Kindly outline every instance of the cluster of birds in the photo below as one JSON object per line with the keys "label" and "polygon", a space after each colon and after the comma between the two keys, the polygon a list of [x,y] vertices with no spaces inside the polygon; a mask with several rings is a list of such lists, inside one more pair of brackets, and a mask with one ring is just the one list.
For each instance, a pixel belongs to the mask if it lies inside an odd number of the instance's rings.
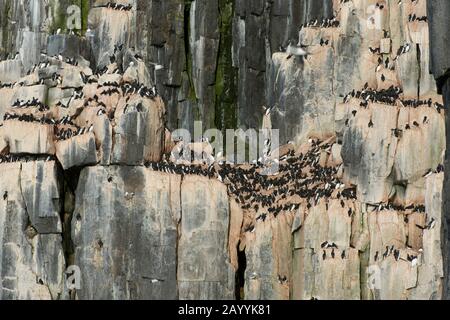
{"label": "cluster of birds", "polygon": [[325,46],[329,45],[329,40],[327,40],[329,39],[325,40],[321,38],[320,41],[320,46]]}
{"label": "cluster of birds", "polygon": [[[330,256],[333,260],[334,259],[336,258],[336,254],[335,250],[338,250],[338,246],[334,243],[331,243],[331,244],[327,241],[321,244],[322,252],[323,250],[322,256],[322,260],[326,260],[327,258],[327,249],[331,249]],[[340,255],[339,255],[341,259],[346,259],[346,252],[347,251],[343,250]]]}
{"label": "cluster of birds", "polygon": [[[33,66],[33,67],[28,70],[26,74],[29,75],[33,73],[39,69],[43,69],[48,67],[49,65],[50,67],[50,62],[48,61],[44,61],[39,63],[38,63]],[[42,56],[47,56],[43,53],[41,53]]]}
{"label": "cluster of birds", "polygon": [[167,173],[170,174],[174,174],[183,176],[190,175],[195,175],[200,176],[207,177],[211,179],[216,177],[216,169],[214,165],[210,165],[210,166],[206,168],[201,166],[192,164],[193,165],[179,165],[166,161],[161,162],[146,162],[144,167],[150,168],[154,171]]}
{"label": "cluster of birds", "polygon": [[384,4],[381,3],[381,4],[377,2],[375,5],[375,8],[382,10],[385,8]]}
{"label": "cluster of birds", "polygon": [[57,123],[54,119],[46,117],[47,116],[42,116],[38,118],[31,114],[24,114],[20,115],[16,114],[5,113],[3,120],[6,121],[11,120],[15,120],[25,122],[31,122],[50,125],[54,125]]}
{"label": "cluster of birds", "polygon": [[52,155],[30,155],[12,154],[0,155],[0,164],[3,163],[27,162],[38,161],[47,161],[45,162],[51,161],[55,161],[56,157]]}
{"label": "cluster of birds", "polygon": [[420,100],[415,99],[407,100],[403,100],[401,101],[403,105],[403,106],[408,107],[415,108],[423,106],[427,106],[431,108],[435,108],[438,112],[439,113],[444,109],[444,105],[439,103],[440,102],[433,102],[431,98],[427,100]]}
{"label": "cluster of birds", "polygon": [[363,100],[360,104],[361,107],[367,107],[369,102],[376,103],[381,103],[393,106],[400,97],[403,91],[400,87],[391,86],[387,89],[382,89],[377,91],[377,90],[369,88],[368,82],[366,83],[363,90],[360,91],[354,90],[345,96],[343,100],[344,103],[348,103],[351,98],[355,98]]}
{"label": "cluster of birds", "polygon": [[151,88],[146,87],[145,85],[136,82],[132,83],[127,83],[125,84],[121,87],[124,94],[125,95],[130,95],[137,94],[144,98],[148,98],[153,99],[157,97],[158,93],[157,89],[155,85]]}
{"label": "cluster of birds", "polygon": [[12,83],[4,83],[0,82],[0,89],[7,88],[11,88],[15,85]]}
{"label": "cluster of birds", "polygon": [[[385,60],[384,61],[382,57],[379,57],[378,62],[377,69],[376,67],[376,72],[379,72],[381,69],[383,65],[385,69],[388,69],[392,71],[395,70],[395,63],[391,63],[389,57],[385,58],[387,59]],[[381,79],[384,83],[385,79],[383,79],[384,75],[383,74]]]}
{"label": "cluster of birds", "polygon": [[[348,103],[351,98],[355,98],[363,100],[360,104],[361,107],[367,107],[369,102],[376,103],[380,103],[393,106],[396,105],[397,99],[401,101],[404,107],[409,107],[416,108],[422,106],[434,107],[439,114],[444,109],[444,105],[438,102],[434,102],[430,97],[428,100],[419,100],[415,99],[409,100],[401,100],[401,93],[402,95],[403,91],[400,87],[391,86],[387,89],[376,90],[369,88],[368,83],[366,83],[363,90],[358,91],[354,90],[345,96],[343,100],[344,103]],[[355,117],[356,114],[356,110],[352,112]]]}
{"label": "cluster of birds", "polygon": [[74,66],[78,66],[79,64],[78,60],[74,57],[72,58],[66,58],[65,61],[66,63]]}
{"label": "cluster of birds", "polygon": [[430,169],[422,176],[425,178],[426,178],[433,174],[438,174],[442,172],[444,172],[445,169],[444,166],[445,165],[439,164],[435,170],[431,169]]}
{"label": "cluster of birds", "polygon": [[394,61],[398,60],[399,57],[404,54],[408,53],[411,49],[411,44],[409,43],[407,43],[399,47],[397,51],[396,56],[394,59]]}
{"label": "cluster of birds", "polygon": [[[264,222],[271,215],[275,217],[280,214],[294,211],[303,206],[309,209],[323,199],[339,199],[342,208],[348,207],[348,214],[350,218],[354,213],[351,206],[347,206],[346,201],[356,200],[356,187],[347,187],[336,178],[337,172],[336,168],[324,167],[319,164],[320,154],[324,152],[330,152],[331,144],[322,142],[318,140],[310,140],[311,146],[310,150],[303,154],[296,155],[293,151],[287,154],[279,165],[279,173],[274,176],[261,175],[262,163],[258,163],[254,165],[234,166],[226,163],[212,164],[208,166],[194,165],[177,165],[166,161],[159,163],[152,162],[146,163],[146,167],[150,168],[155,171],[181,175],[197,175],[219,180],[226,185],[229,193],[244,210],[254,210],[258,214],[255,218],[255,223]],[[425,206],[421,204],[405,206],[392,203],[382,203],[372,206],[374,211],[390,210],[400,212],[425,213]],[[340,251],[336,243],[326,241],[321,244],[323,261],[328,258],[334,259],[336,258],[347,259],[346,250]],[[386,258],[392,254],[398,262],[401,251],[389,246],[384,254],[376,253],[374,260]],[[431,230],[437,222],[432,218],[427,224],[416,226],[422,230]],[[418,256],[408,254],[407,259],[414,267],[417,263]],[[249,224],[243,232],[254,232],[256,228],[255,224]],[[287,276],[278,275],[278,281],[281,285],[287,282]],[[445,168],[441,165],[433,172],[440,172]],[[409,221],[406,214],[405,222]],[[328,210],[328,200],[326,206]]]}
{"label": "cluster of birds", "polygon": [[321,21],[320,21],[317,19],[312,20],[302,25],[301,28],[312,28],[316,27],[325,28],[329,28],[331,27],[336,28],[340,26],[340,21],[335,17],[331,17],[333,18],[326,18]]}
{"label": "cluster of birds", "polygon": [[[137,94],[144,98],[154,99],[158,94],[156,86],[149,88],[137,82],[120,84],[113,82],[107,82],[102,85],[98,84],[98,77],[94,76],[89,77],[80,72],[84,84],[89,83],[97,83],[97,89],[105,88],[100,93],[86,99],[83,106],[86,107],[92,105],[100,108],[97,114],[99,116],[106,113],[107,108],[104,102],[99,100],[102,95],[110,96],[114,94],[125,95],[132,95]],[[85,134],[93,131],[93,126],[81,128],[72,123],[76,116],[71,117],[67,116],[58,121],[44,116],[40,117],[30,114],[22,114],[6,113],[3,118],[4,121],[13,120],[28,122],[34,122],[51,125],[64,126],[55,128],[55,137],[57,141],[61,141]],[[27,101],[18,99],[12,105],[11,109],[23,109],[31,107],[38,107],[40,112],[48,111],[50,108],[34,97]],[[57,107],[68,108],[71,102],[75,100],[84,98],[83,87],[76,88],[66,104],[60,101],[56,105]],[[50,58],[45,61],[37,64],[27,73],[30,74],[38,69],[47,68],[50,64]],[[52,58],[77,66],[79,62],[74,58],[65,59],[61,56],[56,56]],[[61,75],[55,72],[47,78],[62,84],[62,79]],[[118,51],[123,49],[123,45],[116,45],[115,50]],[[2,84],[2,87],[12,87],[17,84]],[[98,73],[102,74],[108,71],[108,67]],[[126,112],[128,107],[126,107],[124,113]],[[119,72],[118,68],[115,72]]]}
{"label": "cluster of birds", "polygon": [[15,109],[22,109],[34,107],[38,108],[39,111],[42,112],[50,110],[50,108],[46,105],[38,100],[38,99],[34,97],[30,100],[26,100],[28,101],[18,99],[13,103],[12,108]]}
{"label": "cluster of birds", "polygon": [[424,226],[416,224],[416,227],[422,230],[430,230],[434,228],[436,224],[436,220],[433,218]]}
{"label": "cluster of birds", "polygon": [[[392,247],[386,246],[386,250],[384,252],[381,256],[382,259],[385,259],[392,255],[393,255],[396,261],[398,261],[401,259],[400,255],[400,251],[399,249],[395,249],[394,245],[390,246]],[[412,267],[416,266],[418,262],[418,256],[412,255],[407,254],[407,261],[410,262]],[[380,252],[376,251],[374,256],[374,260],[375,262],[379,260],[380,258]],[[422,252],[422,249],[420,249],[419,252]]]}
{"label": "cluster of birds", "polygon": [[67,140],[74,137],[86,134],[90,132],[93,132],[94,128],[93,126],[81,128],[72,124],[76,129],[70,128],[63,128],[61,129],[57,128],[55,134],[56,140],[58,141],[62,141]]}
{"label": "cluster of birds", "polygon": [[19,60],[20,58],[20,53],[18,52],[14,52],[16,53],[9,53],[6,57],[7,60]]}
{"label": "cluster of birds", "polygon": [[126,4],[122,4],[111,2],[106,3],[108,4],[102,5],[97,6],[100,7],[104,7],[110,9],[122,11],[128,11],[132,10],[133,6],[130,4],[124,5]]}
{"label": "cluster of birds", "polygon": [[277,280],[278,278],[278,282],[281,284],[283,284],[287,283],[287,276],[283,275],[285,276],[278,275]]}
{"label": "cluster of birds", "polygon": [[[411,46],[410,42],[400,46],[397,51],[396,54],[396,58],[395,56],[394,61],[397,61],[400,56],[407,53],[411,50]],[[379,47],[369,47],[369,52],[373,54],[381,54],[381,48]],[[387,59],[384,63],[386,69],[388,69],[388,68],[392,70],[394,69],[394,65],[395,64],[389,65],[389,58],[387,58]],[[381,57],[380,57],[378,61],[378,65],[377,70],[378,71],[381,66],[382,64],[383,66],[383,61]],[[385,32],[385,36],[389,36],[388,35],[387,31],[383,31]]]}
{"label": "cluster of birds", "polygon": [[386,210],[391,211],[404,212],[409,210],[413,212],[414,213],[424,213],[426,212],[425,207],[424,205],[410,205],[405,207],[405,206],[392,203],[388,202],[390,203],[382,203],[375,205],[371,205],[369,204],[368,206],[373,208],[373,211],[377,211],[377,212]]}
{"label": "cluster of birds", "polygon": [[[348,103],[352,97],[353,98],[362,99],[359,106],[367,109],[369,102],[376,103],[380,103],[393,106],[396,105],[396,101],[399,100],[402,93],[402,88],[391,86],[387,89],[383,89],[378,91],[369,88],[367,82],[362,91],[358,91],[354,90],[343,98],[343,102]],[[414,108],[426,105],[435,108],[439,114],[444,109],[443,105],[437,102],[433,102],[431,98],[427,100],[401,100],[403,107],[412,107]],[[395,137],[399,138],[403,130],[395,127],[392,131]],[[424,116],[422,122],[423,125],[428,124],[430,119],[426,116]],[[412,126],[419,128],[421,124],[417,121],[413,121]],[[410,130],[412,125],[408,122],[403,129]],[[373,128],[374,124],[371,119],[368,124],[368,128]],[[350,123],[350,119],[346,119],[344,124],[348,127]],[[357,115],[357,110],[351,112],[353,117]]]}
{"label": "cluster of birds", "polygon": [[[332,144],[323,143],[318,140],[311,140],[311,149],[304,154],[297,155],[292,151],[283,157],[279,165],[278,174],[271,176],[263,174],[264,164],[260,162],[243,166],[234,166],[228,163],[212,164],[208,166],[190,165],[177,165],[169,162],[155,163],[146,163],[147,167],[157,171],[174,174],[187,175],[192,174],[211,178],[216,178],[227,186],[229,193],[244,210],[252,209],[259,214],[255,221],[265,221],[270,214],[275,217],[282,212],[291,212],[298,209],[303,205],[309,209],[319,203],[320,199],[327,199],[334,197],[341,200],[341,205],[345,207],[345,200],[356,199],[356,187],[347,187],[337,177],[337,168],[323,167],[319,164],[320,156],[323,152],[330,152]],[[246,231],[250,232],[254,231],[254,226],[250,226]],[[349,209],[348,215],[352,215],[353,211]]]}
{"label": "cluster of birds", "polygon": [[428,17],[427,16],[423,16],[419,17],[415,15],[417,14],[409,14],[408,19],[409,22],[419,21],[420,22],[426,22],[428,21]]}
{"label": "cluster of birds", "polygon": [[274,176],[261,175],[256,165],[249,168],[237,168],[226,165],[221,168],[218,173],[218,179],[227,185],[230,194],[243,209],[252,209],[260,214],[255,221],[264,221],[270,213],[275,217],[282,212],[291,212],[300,208],[302,204],[309,209],[313,206],[317,205],[322,198],[329,199],[334,195],[337,199],[356,198],[356,190],[351,189],[345,189],[345,185],[336,177],[337,168],[323,167],[319,164],[320,153],[329,151],[332,146],[328,144],[322,145],[318,142],[314,142],[311,150],[305,154],[296,155],[292,152],[285,160],[285,164],[280,162],[278,175]]}

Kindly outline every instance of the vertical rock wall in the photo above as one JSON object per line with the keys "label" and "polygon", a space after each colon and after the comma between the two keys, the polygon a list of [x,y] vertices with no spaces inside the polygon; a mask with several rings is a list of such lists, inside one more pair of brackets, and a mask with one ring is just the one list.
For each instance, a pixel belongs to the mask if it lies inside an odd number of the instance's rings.
{"label": "vertical rock wall", "polygon": [[[428,1],[384,1],[384,7],[366,10],[377,1],[243,1],[213,0],[123,1],[132,5],[130,12],[103,7],[108,1],[0,1],[2,57],[12,53],[11,59],[0,62],[0,82],[8,85],[0,89],[0,160],[0,253],[1,299],[234,299],[440,299],[445,295],[446,248],[442,240],[442,209],[444,174],[439,168],[446,148],[444,111],[438,107],[443,101],[437,90],[441,89],[448,105],[449,84],[445,76],[445,57],[428,53],[437,27],[424,21],[408,21],[409,15],[425,16]],[[320,167],[334,170],[333,182],[340,181],[331,196],[310,203],[309,195],[279,200],[285,206],[280,214],[269,214],[263,209],[237,203],[229,189],[214,176],[208,177],[151,167],[162,162],[168,136],[165,129],[192,128],[194,120],[203,120],[204,126],[259,128],[263,121],[263,105],[275,107],[265,122],[280,130],[281,141],[295,140],[297,156],[311,149],[310,137],[331,141],[329,149],[312,151]],[[82,7],[82,36],[66,34],[64,12],[72,2]],[[388,90],[395,87],[403,90],[388,102],[362,96],[361,90]],[[81,288],[73,292],[67,287],[65,269],[72,264],[81,269]],[[161,96],[150,98],[126,90],[135,81],[150,87],[155,81]],[[339,27],[299,27],[306,22],[335,14]],[[309,53],[307,58],[291,57],[284,51],[290,40],[303,46]],[[13,108],[17,100],[36,99],[49,108]],[[52,56],[60,54],[79,59],[78,67]],[[48,63],[29,71],[41,58],[42,49],[49,54]],[[339,188],[355,188],[356,195],[343,199]],[[61,137],[61,130],[77,129],[76,136]],[[287,185],[307,179],[325,179],[319,175],[282,183]],[[376,17],[381,17],[381,30],[370,26]],[[431,67],[438,79],[438,88],[428,71]],[[155,70],[153,63],[164,64],[164,70]],[[412,107],[407,100],[423,100]],[[294,211],[289,201],[301,203]],[[440,9],[429,4],[429,13]],[[94,74],[105,66],[107,71],[99,75]],[[326,241],[336,247],[322,247]],[[261,194],[274,192],[266,187]]]}
{"label": "vertical rock wall", "polygon": [[2,196],[0,204],[0,299],[5,300],[26,299],[47,300],[64,298],[63,288],[64,282],[65,259],[62,244],[62,228],[59,216],[61,210],[62,200],[61,190],[58,185],[60,173],[53,162],[35,161],[37,162],[0,164],[0,170],[2,178],[0,182],[0,192]]}
{"label": "vertical rock wall", "polygon": [[[38,62],[41,51],[46,51],[51,55],[61,53],[67,56],[82,56],[100,66],[105,64],[116,43],[138,48],[147,63],[159,63],[166,69],[153,72],[153,66],[149,65],[153,80],[156,76],[158,88],[167,106],[168,114],[168,125],[170,129],[185,128],[193,131],[193,120],[202,120],[204,127],[233,128],[237,126],[245,128],[259,128],[262,122],[263,108],[266,104],[267,72],[270,67],[272,54],[287,46],[288,40],[298,40],[298,30],[302,24],[314,18],[330,17],[333,13],[332,0],[249,1],[217,0],[210,1],[152,0],[148,1],[138,0],[122,2],[133,4],[131,12],[121,12],[104,8],[107,1],[62,0],[28,1],[1,0],[0,20],[3,27],[0,39],[3,48],[2,57],[13,56],[19,51],[25,71]],[[73,3],[81,8],[83,38],[68,35],[66,24],[68,17],[66,10]],[[61,29],[61,34],[55,35],[57,29]],[[93,32],[86,33],[87,28]]]}
{"label": "vertical rock wall", "polygon": [[[446,53],[449,48],[448,20],[447,18],[450,13],[450,2],[439,0],[437,1],[427,1],[427,12],[430,19],[431,65],[431,70],[438,84],[438,90],[442,93],[446,107],[450,106],[450,62],[449,57]],[[449,287],[449,257],[448,252],[450,248],[449,234],[448,232],[450,223],[448,190],[450,190],[448,171],[445,175],[443,193],[443,221],[444,231],[443,236],[445,240],[442,246],[444,257],[444,269],[446,281],[444,290],[445,298],[449,298],[450,294]],[[445,166],[450,165],[449,160],[448,147],[449,135],[447,130],[446,134],[447,148],[447,152],[445,156]],[[450,125],[448,116],[446,118],[446,127]]]}

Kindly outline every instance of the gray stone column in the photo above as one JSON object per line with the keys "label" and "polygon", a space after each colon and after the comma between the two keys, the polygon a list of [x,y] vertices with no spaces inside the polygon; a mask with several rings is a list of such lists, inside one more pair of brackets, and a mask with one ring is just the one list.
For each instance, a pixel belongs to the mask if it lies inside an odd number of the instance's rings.
{"label": "gray stone column", "polygon": [[[450,56],[448,53],[450,49],[450,26],[449,22],[450,10],[450,1],[446,0],[434,0],[432,1],[427,1],[427,7],[429,22],[431,47],[431,70],[437,82],[439,92],[443,94],[446,111],[450,106]],[[449,259],[450,243],[449,238],[450,236],[448,231],[450,223],[450,199],[449,195],[450,187],[449,173],[448,168],[450,168],[450,147],[449,143],[450,139],[449,131],[447,129],[446,133],[447,149],[444,163],[446,168],[443,193],[443,206],[442,211],[444,216],[442,220],[444,224],[443,229],[443,244],[444,272],[445,278],[443,295],[444,299],[450,298],[449,283]],[[447,111],[446,124],[446,128],[450,128],[450,119]]]}

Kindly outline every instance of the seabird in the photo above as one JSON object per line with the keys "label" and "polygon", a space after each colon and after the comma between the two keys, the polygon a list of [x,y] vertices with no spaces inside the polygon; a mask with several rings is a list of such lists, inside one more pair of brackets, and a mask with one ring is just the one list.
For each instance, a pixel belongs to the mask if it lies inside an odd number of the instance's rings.
{"label": "seabird", "polygon": [[400,252],[399,250],[394,250],[394,257],[397,262],[399,260]]}
{"label": "seabird", "polygon": [[306,56],[308,53],[300,46],[291,45],[293,44],[290,42],[285,52],[289,54],[289,56]]}
{"label": "seabird", "polygon": [[156,283],[163,282],[163,280],[157,279],[151,279],[151,283],[155,284]]}
{"label": "seabird", "polygon": [[266,116],[270,115],[273,110],[274,107],[268,107],[266,108],[265,109],[265,114]]}
{"label": "seabird", "polygon": [[433,217],[428,224],[426,228],[429,230],[434,228],[436,223],[435,219]]}
{"label": "seabird", "polygon": [[433,174],[433,170],[431,169],[429,169],[423,176],[423,178],[427,178]]}

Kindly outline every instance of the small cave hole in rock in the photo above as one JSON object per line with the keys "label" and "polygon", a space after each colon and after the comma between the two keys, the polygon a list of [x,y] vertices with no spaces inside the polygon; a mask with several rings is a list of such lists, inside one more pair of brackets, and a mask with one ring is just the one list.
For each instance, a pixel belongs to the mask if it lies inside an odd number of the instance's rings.
{"label": "small cave hole in rock", "polygon": [[246,259],[245,248],[243,251],[239,250],[239,243],[237,247],[238,259],[238,270],[236,271],[235,284],[235,292],[236,300],[243,300],[244,298],[245,273],[247,265]]}

